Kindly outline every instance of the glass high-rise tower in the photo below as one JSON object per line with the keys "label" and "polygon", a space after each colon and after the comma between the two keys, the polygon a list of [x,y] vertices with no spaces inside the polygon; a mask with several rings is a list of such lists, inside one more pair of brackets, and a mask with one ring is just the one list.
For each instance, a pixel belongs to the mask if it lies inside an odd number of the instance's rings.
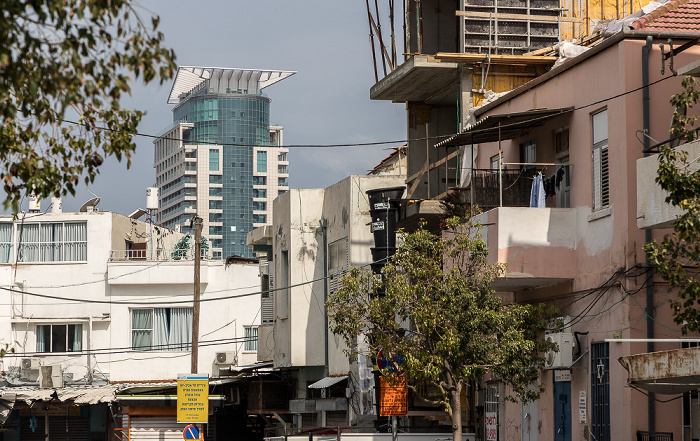
{"label": "glass high-rise tower", "polygon": [[287,150],[282,145],[282,127],[270,125],[270,99],[261,91],[266,87],[290,76],[296,72],[251,69],[196,67],[180,67],[167,102],[173,105],[173,123],[161,133],[155,142],[154,166],[156,170],[156,185],[159,189],[160,209],[160,221],[165,227],[187,231],[195,214],[204,220],[203,234],[211,241],[211,257],[218,258],[233,256],[253,257],[251,248],[245,245],[246,234],[254,228],[271,222],[272,199],[288,190],[288,171]]}

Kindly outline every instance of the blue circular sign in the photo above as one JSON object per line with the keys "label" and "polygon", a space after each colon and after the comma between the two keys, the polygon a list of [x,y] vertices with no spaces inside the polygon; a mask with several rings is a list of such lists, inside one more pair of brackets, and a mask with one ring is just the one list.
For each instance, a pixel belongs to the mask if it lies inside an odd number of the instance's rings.
{"label": "blue circular sign", "polygon": [[200,439],[200,435],[199,430],[196,425],[187,425],[183,431],[183,438],[186,440],[198,440]]}

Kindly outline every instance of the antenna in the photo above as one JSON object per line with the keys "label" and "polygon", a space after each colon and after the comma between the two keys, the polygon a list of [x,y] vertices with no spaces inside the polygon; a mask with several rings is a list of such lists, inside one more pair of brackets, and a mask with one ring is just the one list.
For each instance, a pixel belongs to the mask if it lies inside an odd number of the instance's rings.
{"label": "antenna", "polygon": [[92,191],[88,188],[86,187],[87,191],[96,197],[90,199],[82,205],[79,211],[82,212],[88,212],[90,213],[99,211],[97,207],[101,199]]}

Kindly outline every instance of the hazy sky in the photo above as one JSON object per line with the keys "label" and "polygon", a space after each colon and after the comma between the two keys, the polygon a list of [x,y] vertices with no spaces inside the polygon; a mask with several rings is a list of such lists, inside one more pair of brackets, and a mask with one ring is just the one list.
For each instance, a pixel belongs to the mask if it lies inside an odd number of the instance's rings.
{"label": "hazy sky", "polygon": [[[298,71],[295,75],[264,89],[271,100],[271,124],[284,126],[284,143],[288,145],[307,144],[343,144],[405,139],[405,109],[403,105],[369,100],[369,89],[374,83],[365,1],[315,0],[278,1],[268,0],[205,0],[191,1],[169,0],[147,0],[140,4],[162,18],[160,28],[166,36],[166,43],[176,51],[178,65],[271,69]],[[292,188],[325,187],[351,174],[364,174],[399,144],[378,146],[323,149],[290,149],[290,183]],[[90,189],[101,197],[100,210],[126,214],[145,206],[146,188],[155,184],[152,138],[136,137],[138,147],[128,171],[124,163],[108,161]],[[155,135],[172,122],[172,106],[166,103],[171,86],[171,82],[163,86],[133,84],[133,96],[124,104],[147,112],[139,128],[140,133]],[[76,197],[63,200],[64,211],[75,211],[91,196],[81,184]],[[42,209],[49,208],[45,200]]]}

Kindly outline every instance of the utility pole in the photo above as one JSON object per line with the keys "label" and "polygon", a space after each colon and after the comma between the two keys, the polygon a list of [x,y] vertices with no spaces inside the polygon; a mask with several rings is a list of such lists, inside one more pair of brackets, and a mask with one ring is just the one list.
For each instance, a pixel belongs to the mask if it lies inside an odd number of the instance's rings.
{"label": "utility pole", "polygon": [[194,295],[192,333],[191,369],[191,373],[197,373],[198,369],[198,351],[199,329],[200,305],[200,277],[201,255],[201,236],[203,219],[196,216],[193,221],[195,229],[194,266]]}

